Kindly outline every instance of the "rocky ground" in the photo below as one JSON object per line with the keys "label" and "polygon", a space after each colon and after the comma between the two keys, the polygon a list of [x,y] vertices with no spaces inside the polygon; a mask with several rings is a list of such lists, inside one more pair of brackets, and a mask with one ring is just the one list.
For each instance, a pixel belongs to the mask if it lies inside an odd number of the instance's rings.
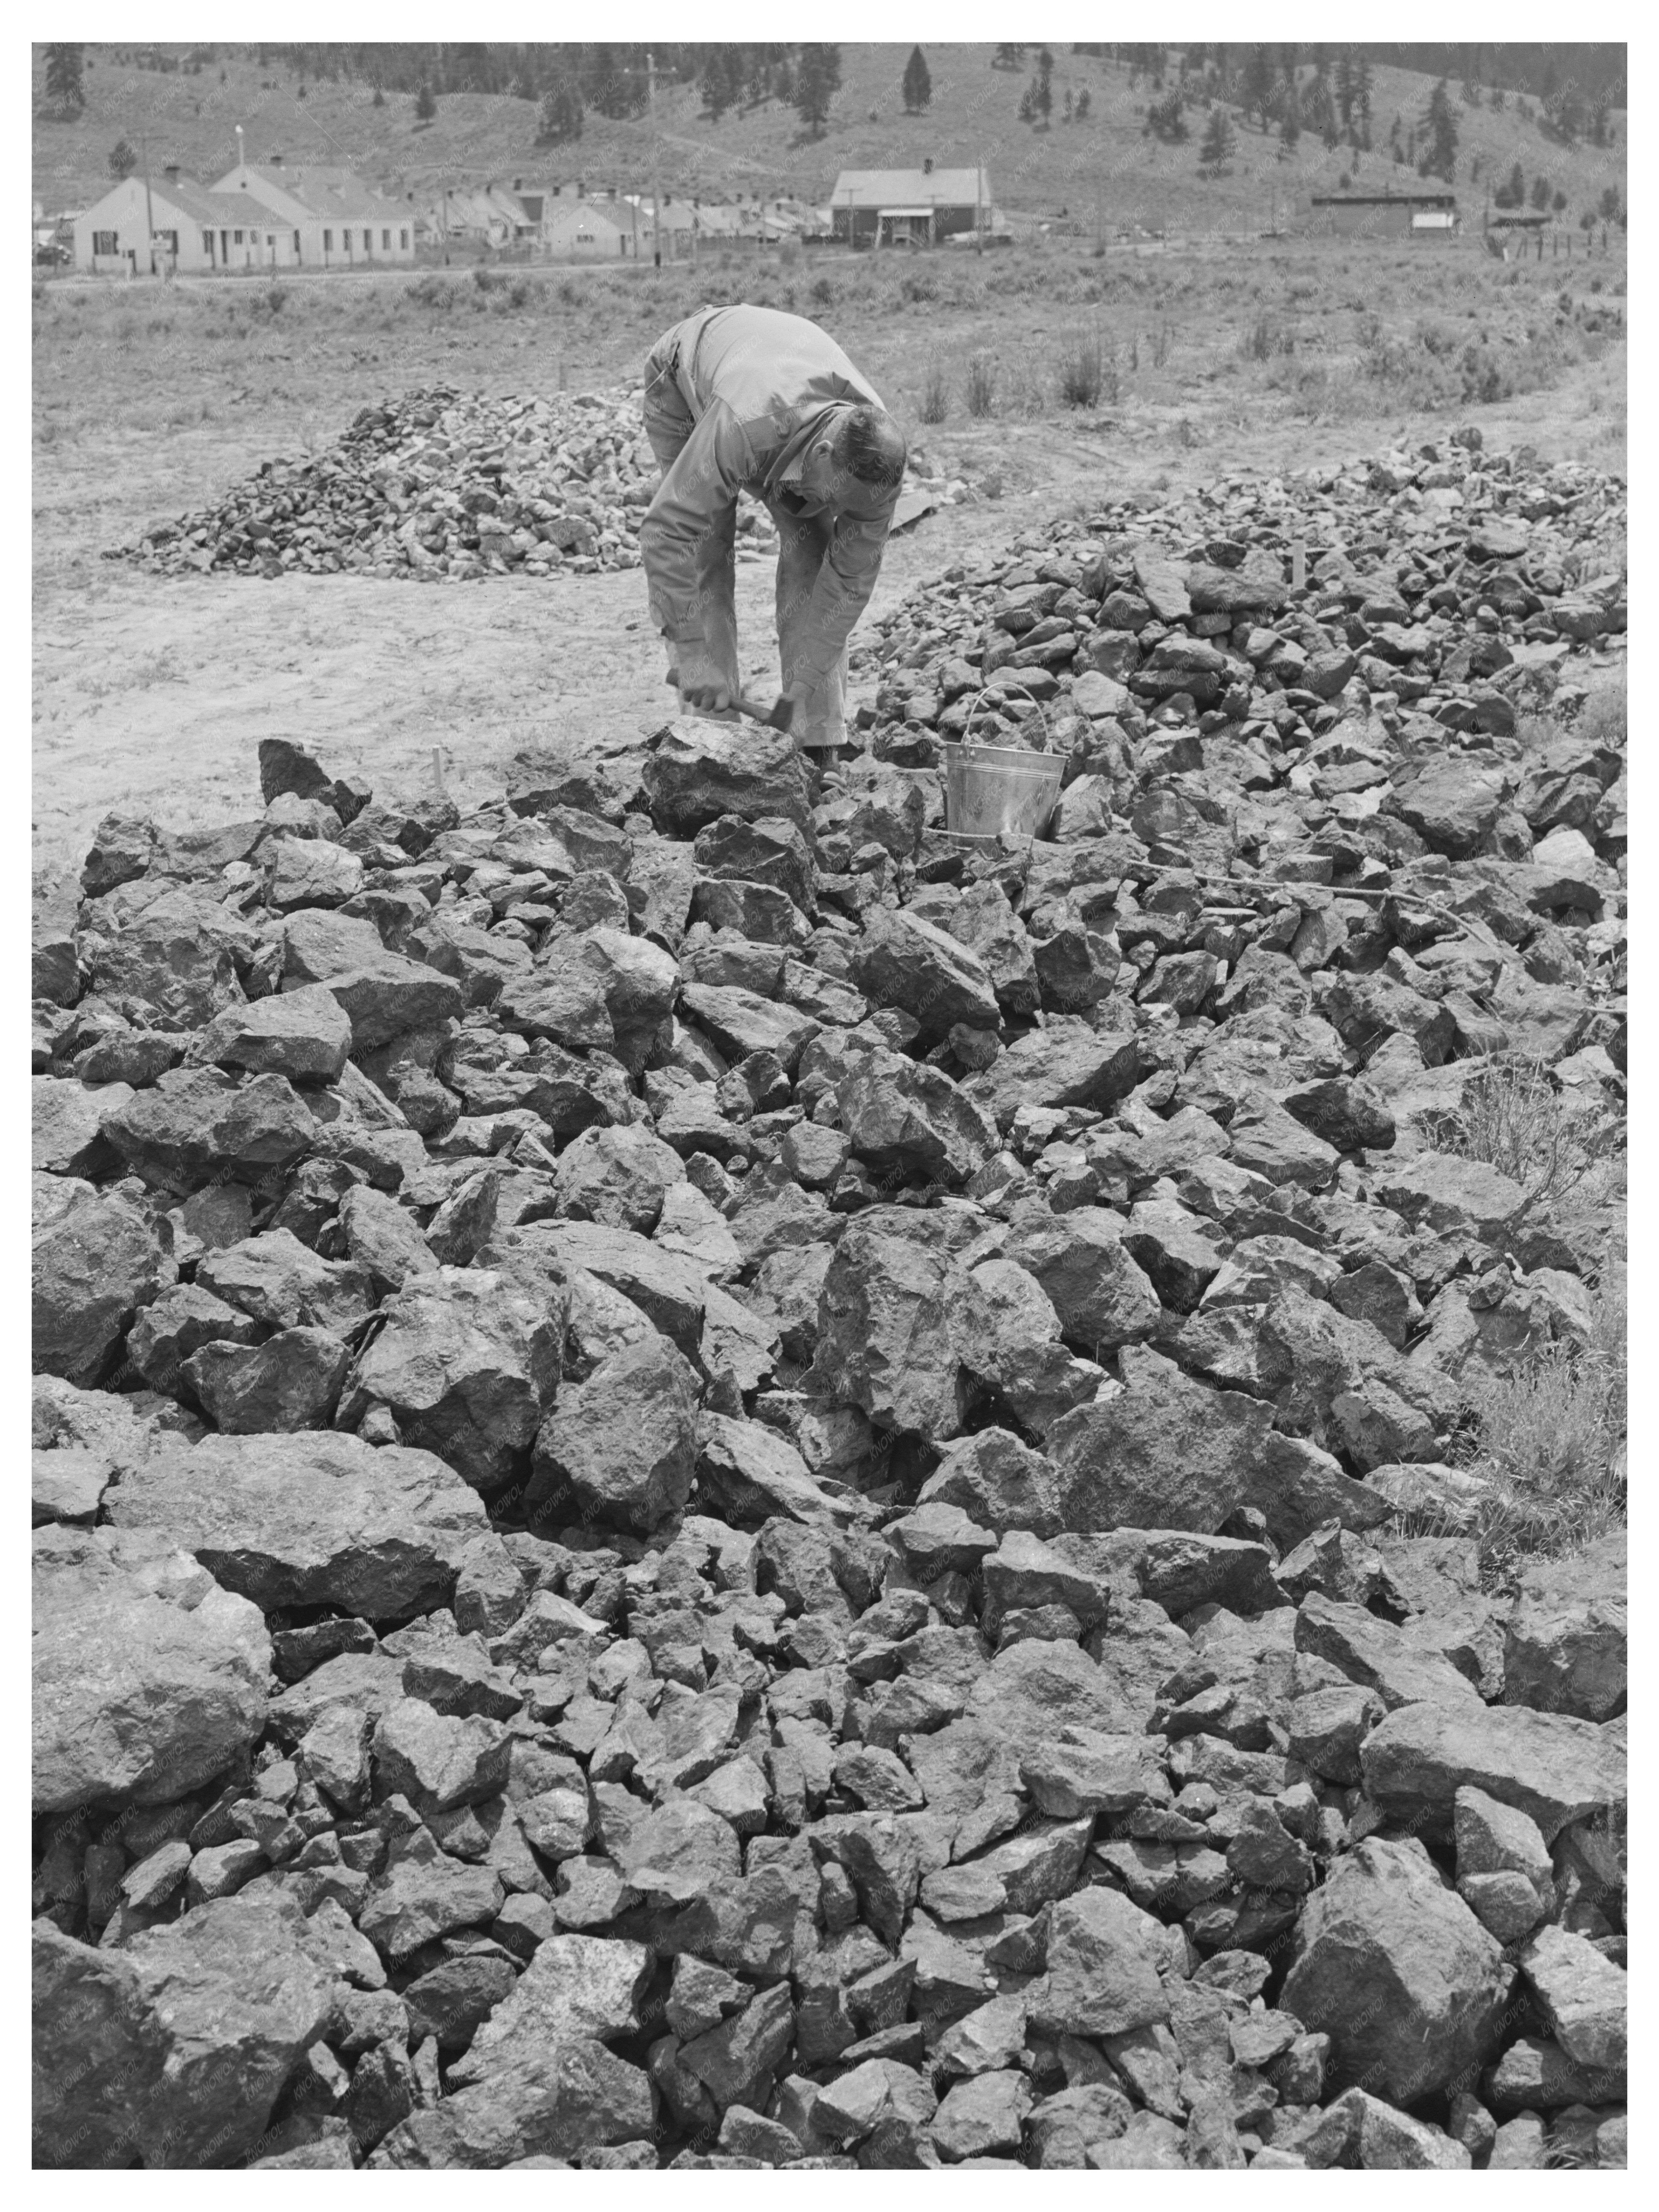
{"label": "rocky ground", "polygon": [[[106,819],[78,878],[38,898],[34,950],[35,2091],[37,2162],[58,2166],[1461,2167],[1625,2162],[1626,1623],[1622,1533],[1492,1572],[1493,1477],[1469,1449],[1491,1383],[1590,1350],[1620,1228],[1615,1190],[1483,1158],[1473,1107],[1521,1066],[1552,1103],[1558,1152],[1592,1151],[1624,1109],[1624,724],[1605,710],[1626,622],[1621,578],[1596,566],[1624,488],[1461,438],[1426,452],[1079,516],[914,597],[879,631],[869,753],[816,788],[798,755],[746,726],[680,720],[642,746],[525,757],[499,805],[380,799],[289,744],[260,746],[261,811],[218,829]],[[967,849],[943,832],[939,747],[965,731],[1063,750],[1068,781],[1048,839]]]}

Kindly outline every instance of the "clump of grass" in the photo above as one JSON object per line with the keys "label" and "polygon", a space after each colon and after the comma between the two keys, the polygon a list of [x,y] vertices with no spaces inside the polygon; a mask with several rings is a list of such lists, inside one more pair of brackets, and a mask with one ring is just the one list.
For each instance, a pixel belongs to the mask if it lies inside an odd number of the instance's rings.
{"label": "clump of grass", "polygon": [[995,412],[997,371],[994,356],[981,349],[969,356],[966,372],[966,403],[969,417],[985,420]]}
{"label": "clump of grass", "polygon": [[1283,323],[1273,313],[1264,311],[1243,331],[1239,343],[1239,350],[1243,357],[1258,362],[1267,362],[1276,355],[1289,356],[1296,350],[1296,335],[1293,328]]}
{"label": "clump of grass", "polygon": [[1576,1192],[1595,1197],[1603,1196],[1625,1142],[1623,1117],[1608,1105],[1576,1106],[1553,1085],[1547,1066],[1512,1055],[1497,1060],[1467,1085],[1459,1108],[1438,1121],[1433,1139],[1437,1149],[1488,1164],[1522,1188],[1525,1196],[1522,1212],[1558,1202]]}
{"label": "clump of grass", "polygon": [[1059,395],[1064,405],[1091,411],[1097,410],[1104,398],[1109,404],[1117,397],[1116,365],[1097,330],[1092,333],[1071,333],[1062,343],[1057,380]]}
{"label": "clump of grass", "polygon": [[929,363],[926,372],[919,407],[920,420],[930,425],[943,423],[946,420],[949,410],[949,386],[944,366],[937,361]]}

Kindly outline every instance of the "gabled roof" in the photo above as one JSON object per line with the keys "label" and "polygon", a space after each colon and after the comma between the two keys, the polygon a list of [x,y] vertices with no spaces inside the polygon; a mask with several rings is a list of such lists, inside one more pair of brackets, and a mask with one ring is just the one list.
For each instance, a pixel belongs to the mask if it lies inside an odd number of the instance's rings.
{"label": "gabled roof", "polygon": [[[253,224],[277,226],[283,220],[264,206],[242,193],[217,192],[204,186],[197,179],[152,177],[149,188],[152,204],[158,213],[162,208],[185,216],[204,228],[248,227]],[[118,184],[83,211],[89,215],[122,187]],[[143,175],[135,174],[128,181],[143,191]],[[156,228],[171,227],[157,221]]]}
{"label": "gabled roof", "polygon": [[971,168],[922,170],[919,168],[886,171],[846,170],[839,173],[831,201],[836,207],[870,208],[917,204],[926,207],[934,204],[953,206],[975,204],[978,174],[978,198],[988,206],[992,198],[988,174]]}
{"label": "gabled roof", "polygon": [[[404,204],[374,191],[352,172],[340,166],[301,164],[291,169],[279,164],[246,163],[247,171],[311,216],[325,221],[343,222],[365,219],[387,220],[389,211]],[[216,188],[234,191],[243,190],[230,181],[239,173],[234,167]]]}

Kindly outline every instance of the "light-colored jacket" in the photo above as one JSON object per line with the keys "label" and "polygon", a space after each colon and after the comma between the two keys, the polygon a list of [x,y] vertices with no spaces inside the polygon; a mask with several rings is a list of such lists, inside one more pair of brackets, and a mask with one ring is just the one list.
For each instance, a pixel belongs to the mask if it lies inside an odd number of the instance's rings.
{"label": "light-colored jacket", "polygon": [[799,672],[816,683],[834,665],[874,586],[899,491],[853,483],[846,502],[827,512],[800,490],[800,463],[831,407],[883,402],[835,341],[807,319],[750,305],[702,310],[668,332],[653,356],[677,355],[675,384],[695,425],[641,525],[640,541],[653,614],[661,631],[680,642],[698,641],[704,633],[697,611],[699,553],[712,519],[747,489],[780,514],[811,514],[832,527],[830,547],[813,589]]}

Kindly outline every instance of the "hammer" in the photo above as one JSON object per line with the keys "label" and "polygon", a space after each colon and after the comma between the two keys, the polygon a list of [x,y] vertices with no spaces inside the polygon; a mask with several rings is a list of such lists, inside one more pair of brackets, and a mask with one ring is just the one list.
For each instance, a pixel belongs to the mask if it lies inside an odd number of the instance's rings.
{"label": "hammer", "polygon": [[[749,694],[739,692],[732,703],[736,709],[750,719],[786,734],[792,730],[795,702],[786,695],[781,695],[769,705]],[[672,672],[666,679],[672,684],[677,684],[676,677]]]}

